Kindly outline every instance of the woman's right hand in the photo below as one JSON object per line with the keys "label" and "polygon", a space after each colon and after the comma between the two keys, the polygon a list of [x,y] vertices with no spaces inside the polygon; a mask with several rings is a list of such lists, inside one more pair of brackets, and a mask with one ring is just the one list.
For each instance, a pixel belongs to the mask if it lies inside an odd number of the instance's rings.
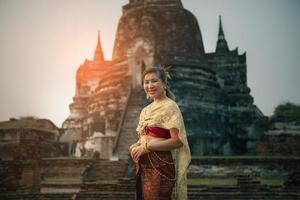
{"label": "woman's right hand", "polygon": [[140,145],[135,147],[134,147],[131,152],[131,156],[134,162],[137,163],[138,163],[139,160],[142,155],[146,153],[144,150],[144,148]]}
{"label": "woman's right hand", "polygon": [[133,144],[129,147],[129,151],[131,152],[132,150],[136,145],[136,144],[137,143]]}
{"label": "woman's right hand", "polygon": [[134,153],[136,150],[137,147],[138,149],[138,145],[134,144],[132,146],[131,144],[130,151],[131,157],[134,162],[137,163],[138,163],[138,159],[137,161],[134,157]]}
{"label": "woman's right hand", "polygon": [[139,141],[133,144],[129,147],[130,152],[131,152],[133,148],[139,146],[140,145]]}

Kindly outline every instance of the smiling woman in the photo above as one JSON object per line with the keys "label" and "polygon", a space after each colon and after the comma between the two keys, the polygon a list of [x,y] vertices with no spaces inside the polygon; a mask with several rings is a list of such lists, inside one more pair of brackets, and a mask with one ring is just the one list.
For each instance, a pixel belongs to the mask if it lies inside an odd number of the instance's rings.
{"label": "smiling woman", "polygon": [[146,96],[150,98],[154,101],[141,111],[139,123],[137,129],[140,139],[134,144],[130,148],[132,158],[136,164],[136,199],[141,199],[146,200],[151,199],[170,200],[173,192],[173,198],[182,200],[187,199],[186,170],[191,158],[189,146],[187,140],[183,119],[179,108],[174,100],[174,95],[167,89],[167,72],[162,68],[156,67],[146,69],[143,74],[143,84]]}

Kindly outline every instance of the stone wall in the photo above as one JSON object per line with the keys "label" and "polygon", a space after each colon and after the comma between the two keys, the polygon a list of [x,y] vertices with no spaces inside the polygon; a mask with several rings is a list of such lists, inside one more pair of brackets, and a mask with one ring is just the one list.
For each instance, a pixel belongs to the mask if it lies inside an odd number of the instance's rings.
{"label": "stone wall", "polygon": [[83,177],[83,182],[98,182],[96,181],[108,182],[112,180],[118,180],[121,178],[125,177],[126,170],[127,166],[127,160],[123,160],[113,161],[101,159],[101,160],[96,161],[85,170]]}
{"label": "stone wall", "polygon": [[[287,172],[295,172],[300,170],[300,158],[298,157],[288,156],[290,157],[284,156],[229,156],[223,157],[219,156],[213,156],[209,157],[193,157],[190,166],[200,166],[198,167],[205,166],[206,168],[210,168],[213,166],[224,167],[231,167],[234,173],[238,174],[240,172],[234,168],[240,167],[245,169],[249,166],[253,168],[258,167],[262,169],[278,171]],[[247,170],[244,172],[247,173]],[[252,171],[248,171],[249,173]]]}
{"label": "stone wall", "polygon": [[262,140],[257,142],[257,151],[259,155],[275,156],[282,156],[286,155],[293,156],[300,156],[300,125],[299,121],[284,122],[270,119],[266,119],[265,125],[265,129],[264,134]]}
{"label": "stone wall", "polygon": [[67,151],[66,150],[67,146],[66,144],[55,141],[55,133],[47,130],[32,128],[21,128],[19,129],[0,129],[0,156],[2,159],[23,158],[38,158],[45,157],[62,156],[66,155]]}
{"label": "stone wall", "polygon": [[300,138],[299,136],[297,137],[292,137],[285,141],[279,141],[275,142],[271,141],[258,141],[257,144],[257,152],[259,155],[272,156],[281,156],[286,155],[295,156],[299,156],[300,154],[300,145],[299,147],[300,142]]}
{"label": "stone wall", "polygon": [[97,181],[104,181],[117,180],[125,176],[127,165],[127,160],[111,161],[104,159],[85,159],[57,158],[53,159],[49,158],[50,159],[34,160],[20,160],[0,161],[0,192],[11,191],[22,191],[39,192],[42,184],[57,182],[59,186],[59,182],[66,182],[79,179],[80,183],[91,183]]}
{"label": "stone wall", "polygon": [[13,161],[0,161],[0,180],[1,178],[0,185],[0,193],[4,193],[10,191],[17,191],[20,187],[20,182],[22,175],[23,169],[24,167],[22,163],[17,160]]}

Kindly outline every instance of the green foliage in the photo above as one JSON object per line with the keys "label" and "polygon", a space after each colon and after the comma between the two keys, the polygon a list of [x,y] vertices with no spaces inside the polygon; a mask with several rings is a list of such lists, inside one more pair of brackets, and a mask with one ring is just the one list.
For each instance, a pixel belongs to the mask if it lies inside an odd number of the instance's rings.
{"label": "green foliage", "polygon": [[285,103],[280,104],[275,108],[273,117],[280,120],[281,121],[289,121],[300,120],[300,105],[297,105],[293,103],[289,102],[285,102]]}
{"label": "green foliage", "polygon": [[237,179],[234,177],[204,177],[200,178],[189,178],[188,180],[188,184],[194,184],[211,185],[236,185],[237,183]]}

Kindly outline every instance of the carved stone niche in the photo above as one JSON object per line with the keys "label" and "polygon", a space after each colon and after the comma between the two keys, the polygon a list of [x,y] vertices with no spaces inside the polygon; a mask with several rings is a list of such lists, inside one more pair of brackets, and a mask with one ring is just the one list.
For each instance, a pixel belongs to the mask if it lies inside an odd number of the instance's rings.
{"label": "carved stone niche", "polygon": [[154,45],[150,42],[143,39],[137,39],[129,50],[127,56],[128,56],[129,70],[128,72],[130,76],[131,74],[132,80],[131,85],[133,89],[137,89],[142,87],[142,74],[144,70],[148,68],[153,67],[154,63]]}

